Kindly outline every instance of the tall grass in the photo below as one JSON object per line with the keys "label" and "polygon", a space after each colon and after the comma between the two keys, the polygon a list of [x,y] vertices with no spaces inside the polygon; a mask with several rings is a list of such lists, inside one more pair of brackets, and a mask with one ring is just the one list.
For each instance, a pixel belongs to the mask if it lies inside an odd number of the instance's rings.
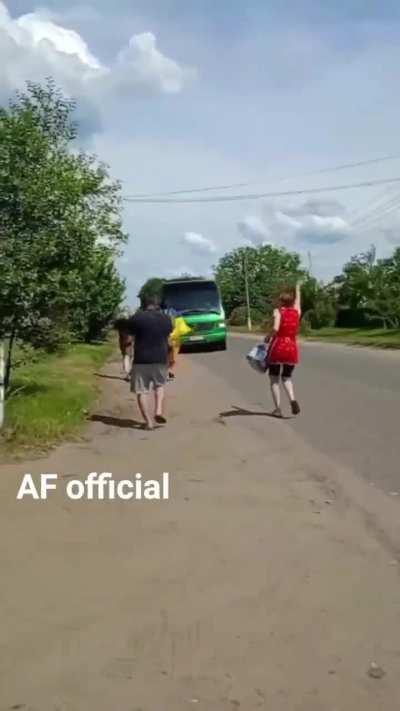
{"label": "tall grass", "polygon": [[336,328],[326,328],[317,330],[311,330],[307,335],[309,339],[321,340],[329,342],[344,343],[344,344],[366,346],[391,349],[400,349],[400,329],[368,329],[362,328],[358,329]]}
{"label": "tall grass", "polygon": [[36,361],[25,363],[16,370],[6,407],[6,425],[0,445],[0,450],[17,450],[20,446],[44,447],[55,443],[78,432],[91,405],[99,393],[99,382],[96,376],[96,372],[113,352],[115,344],[107,342],[99,345],[74,345],[61,355],[43,355]]}

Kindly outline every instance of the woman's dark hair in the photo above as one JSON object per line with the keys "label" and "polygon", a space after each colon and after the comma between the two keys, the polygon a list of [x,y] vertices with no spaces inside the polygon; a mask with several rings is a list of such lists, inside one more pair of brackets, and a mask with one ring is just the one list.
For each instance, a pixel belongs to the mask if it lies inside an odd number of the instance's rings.
{"label": "woman's dark hair", "polygon": [[129,331],[129,323],[128,319],[124,318],[119,318],[114,321],[114,329],[120,332],[125,332]]}
{"label": "woman's dark hair", "polygon": [[280,293],[279,298],[279,302],[281,306],[289,308],[294,306],[296,298],[295,290],[290,288],[291,289],[286,289]]}

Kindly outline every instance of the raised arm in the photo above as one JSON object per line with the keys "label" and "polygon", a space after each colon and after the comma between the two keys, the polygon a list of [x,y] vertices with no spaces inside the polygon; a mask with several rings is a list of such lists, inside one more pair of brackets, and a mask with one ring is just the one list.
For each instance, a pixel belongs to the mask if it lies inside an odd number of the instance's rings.
{"label": "raised arm", "polygon": [[295,302],[294,306],[300,315],[301,313],[301,283],[299,280],[296,285],[296,291]]}

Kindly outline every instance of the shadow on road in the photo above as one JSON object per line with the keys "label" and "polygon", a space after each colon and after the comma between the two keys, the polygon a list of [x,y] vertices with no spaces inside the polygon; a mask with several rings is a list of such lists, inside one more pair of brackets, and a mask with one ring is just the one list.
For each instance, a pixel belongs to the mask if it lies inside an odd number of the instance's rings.
{"label": "shadow on road", "polygon": [[126,429],[143,429],[143,423],[135,420],[121,418],[98,414],[94,414],[87,419],[93,422],[100,422],[107,425],[121,428]]}
{"label": "shadow on road", "polygon": [[223,412],[222,411],[219,415],[220,418],[225,418],[247,416],[253,416],[270,417],[274,419],[279,419],[288,420],[293,418],[285,416],[278,418],[270,412],[255,411],[251,411],[241,407],[237,406],[232,406],[234,409]]}
{"label": "shadow on road", "polygon": [[122,381],[126,381],[126,377],[124,376],[118,376],[103,374],[99,373],[95,373],[96,377],[104,379],[118,380]]}
{"label": "shadow on road", "polygon": [[218,344],[208,343],[186,343],[181,345],[180,353],[193,354],[202,354],[212,352],[214,353],[219,352],[225,352],[226,348],[221,348]]}

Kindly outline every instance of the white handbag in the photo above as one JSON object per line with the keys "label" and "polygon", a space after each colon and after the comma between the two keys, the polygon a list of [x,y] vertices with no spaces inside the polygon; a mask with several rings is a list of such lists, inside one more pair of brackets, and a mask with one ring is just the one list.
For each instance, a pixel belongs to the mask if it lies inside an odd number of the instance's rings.
{"label": "white handbag", "polygon": [[247,361],[252,368],[258,372],[265,373],[267,369],[267,365],[268,349],[266,344],[263,343],[253,347],[246,357]]}

